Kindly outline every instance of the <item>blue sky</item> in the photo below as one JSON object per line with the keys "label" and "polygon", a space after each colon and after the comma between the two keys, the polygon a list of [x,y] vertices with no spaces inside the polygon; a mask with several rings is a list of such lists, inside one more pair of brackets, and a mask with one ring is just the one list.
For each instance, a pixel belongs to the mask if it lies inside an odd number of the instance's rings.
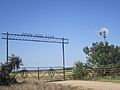
{"label": "blue sky", "polygon": [[[98,31],[101,27],[107,27],[109,30],[109,34],[107,38],[107,41],[111,44],[120,45],[119,39],[120,27],[120,0],[0,0],[0,32],[20,33],[24,32],[27,33],[31,33],[36,34],[34,33],[49,35],[53,35],[59,37],[64,37],[69,39],[69,45],[65,45],[65,52],[66,66],[73,66],[74,62],[78,60],[83,61],[81,62],[86,62],[86,55],[84,54],[82,49],[86,46],[90,46],[92,42],[99,42],[103,40],[103,39],[94,32]],[[9,41],[9,56],[13,53],[21,57],[25,66],[61,66],[62,64],[62,49],[60,44],[41,43],[27,42],[13,41]],[[4,62],[5,60],[5,40],[0,39],[0,61]]]}

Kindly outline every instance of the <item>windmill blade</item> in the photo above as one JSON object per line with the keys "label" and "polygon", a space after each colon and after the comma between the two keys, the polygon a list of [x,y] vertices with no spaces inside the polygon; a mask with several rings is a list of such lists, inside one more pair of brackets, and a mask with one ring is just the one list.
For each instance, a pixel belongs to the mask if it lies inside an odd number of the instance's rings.
{"label": "windmill blade", "polygon": [[103,34],[99,31],[97,31],[96,34],[101,35]]}

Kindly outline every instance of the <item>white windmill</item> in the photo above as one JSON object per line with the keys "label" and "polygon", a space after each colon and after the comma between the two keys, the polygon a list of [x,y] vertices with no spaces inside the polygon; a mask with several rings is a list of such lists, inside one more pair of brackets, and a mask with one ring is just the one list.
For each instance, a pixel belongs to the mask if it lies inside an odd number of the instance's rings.
{"label": "white windmill", "polygon": [[103,27],[98,31],[96,32],[97,34],[103,37],[104,41],[105,42],[106,42],[106,38],[108,34],[109,30],[105,27]]}

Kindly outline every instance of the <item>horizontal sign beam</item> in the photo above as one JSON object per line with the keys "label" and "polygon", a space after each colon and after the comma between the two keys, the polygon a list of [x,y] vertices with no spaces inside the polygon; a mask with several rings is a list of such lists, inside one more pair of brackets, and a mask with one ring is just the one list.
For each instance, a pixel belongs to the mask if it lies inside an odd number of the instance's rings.
{"label": "horizontal sign beam", "polygon": [[[57,37],[51,36],[50,35],[48,36],[49,35],[35,34],[34,36],[33,34],[23,33],[22,34],[1,33],[2,34],[2,39],[8,39],[8,40],[20,40],[20,41],[48,42],[48,43],[64,43],[64,44],[69,44],[69,40],[64,38],[57,38]],[[7,35],[8,34],[8,35]],[[7,37],[8,36],[8,37]]]}

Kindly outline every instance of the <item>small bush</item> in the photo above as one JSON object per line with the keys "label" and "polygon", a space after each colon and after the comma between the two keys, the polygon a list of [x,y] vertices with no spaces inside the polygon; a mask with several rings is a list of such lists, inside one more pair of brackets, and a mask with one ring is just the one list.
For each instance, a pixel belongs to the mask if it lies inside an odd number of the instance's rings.
{"label": "small bush", "polygon": [[83,64],[82,62],[78,61],[76,62],[75,63],[72,71],[72,75],[74,79],[84,79],[86,77],[87,73],[86,69]]}

